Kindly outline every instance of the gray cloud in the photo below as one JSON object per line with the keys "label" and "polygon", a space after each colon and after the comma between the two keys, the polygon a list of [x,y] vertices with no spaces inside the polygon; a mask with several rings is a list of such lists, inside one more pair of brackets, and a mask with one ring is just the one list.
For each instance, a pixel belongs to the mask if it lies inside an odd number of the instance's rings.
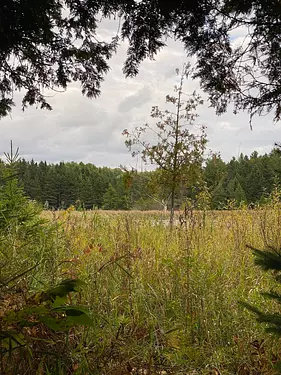
{"label": "gray cloud", "polygon": [[140,108],[141,107],[145,104],[151,101],[152,97],[152,93],[149,87],[145,86],[135,94],[128,96],[122,101],[121,102],[118,107],[119,112],[128,112],[136,108]]}
{"label": "gray cloud", "polygon": [[[124,144],[124,138],[121,134],[124,128],[131,129],[146,122],[154,123],[150,117],[151,106],[157,105],[165,110],[165,98],[167,94],[172,94],[174,85],[177,81],[174,69],[180,68],[186,60],[185,53],[180,43],[168,40],[168,45],[154,60],[148,60],[142,63],[138,76],[133,79],[126,79],[121,71],[126,57],[126,43],[121,45],[118,52],[110,62],[111,69],[102,86],[102,94],[98,99],[90,100],[82,96],[79,85],[73,83],[66,92],[56,95],[52,92],[47,92],[54,110],[50,112],[29,108],[23,113],[20,108],[20,93],[15,96],[18,106],[14,109],[11,117],[6,117],[0,121],[0,154],[9,149],[9,140],[13,140],[15,145],[20,147],[21,155],[27,159],[33,158],[37,161],[45,160],[49,162],[68,161],[80,161],[93,163],[99,166],[105,165],[115,167],[122,165],[140,165],[140,160],[133,160]],[[207,126],[207,133],[210,141],[208,147],[216,151],[221,151],[222,157],[227,160],[233,156],[237,156],[239,151],[248,154],[256,149],[260,152],[268,152],[276,141],[280,140],[280,125],[273,125],[272,116],[254,118],[252,132],[249,128],[249,117],[245,112],[234,116],[231,109],[221,117],[216,117],[214,109],[210,108],[207,99],[204,104],[199,110],[200,117],[197,122]],[[107,21],[103,22],[100,32],[101,36],[110,39],[117,31],[117,21]],[[198,81],[187,81],[184,90],[189,93],[200,89]],[[243,38],[243,30],[239,30],[233,38]]]}

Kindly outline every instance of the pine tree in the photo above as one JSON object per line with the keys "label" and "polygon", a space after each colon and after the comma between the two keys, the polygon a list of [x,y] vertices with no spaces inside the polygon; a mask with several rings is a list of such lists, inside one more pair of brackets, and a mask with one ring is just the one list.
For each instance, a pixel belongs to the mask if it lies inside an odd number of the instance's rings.
{"label": "pine tree", "polygon": [[111,183],[110,183],[108,188],[105,193],[103,199],[103,209],[108,210],[117,210],[118,208],[118,197],[116,189],[115,189]]}
{"label": "pine tree", "polygon": [[247,192],[247,201],[250,203],[255,203],[259,201],[263,195],[264,191],[265,183],[263,176],[262,171],[259,167],[258,163],[258,159],[254,160],[256,161],[251,160],[251,161],[253,165],[250,173],[247,177],[247,183],[248,187]]}
{"label": "pine tree", "polygon": [[207,187],[212,191],[216,188],[222,179],[226,174],[227,169],[227,165],[225,163],[221,158],[219,154],[213,154],[212,157],[207,160],[206,163],[204,170],[204,179],[207,183]]}
{"label": "pine tree", "polygon": [[50,209],[51,208],[55,208],[56,210],[59,206],[59,191],[57,181],[57,173],[54,167],[55,166],[50,166],[50,167],[46,176],[46,183],[44,189],[44,193],[43,198],[44,202],[48,201]]}
{"label": "pine tree", "polygon": [[[255,258],[255,264],[265,271],[273,272],[277,285],[280,285],[281,281],[281,248],[276,248],[271,246],[267,246],[264,250],[257,249],[253,247],[249,246],[249,248],[253,251]],[[244,306],[255,314],[258,322],[267,324],[266,331],[272,333],[276,335],[281,336],[281,316],[280,311],[271,313],[267,312],[262,312],[257,308],[245,302],[241,302]],[[276,290],[270,290],[272,291],[260,293],[265,297],[275,301],[279,304],[281,304],[281,293]]]}
{"label": "pine tree", "polygon": [[239,204],[244,201],[245,203],[246,201],[246,196],[244,191],[237,176],[235,176],[235,178],[231,180],[228,184],[227,188],[228,194],[228,198],[234,200]]}
{"label": "pine tree", "polygon": [[[14,154],[11,143],[11,152],[6,155],[6,163],[0,163],[0,292],[0,374],[28,374],[41,372],[53,374],[57,373],[57,369],[65,368],[61,364],[70,362],[70,349],[63,348],[59,354],[62,340],[67,341],[69,328],[74,334],[74,327],[81,324],[86,326],[93,325],[88,315],[77,306],[71,302],[71,311],[69,315],[69,305],[64,302],[70,293],[80,290],[84,283],[76,279],[62,280],[58,285],[57,282],[64,274],[59,275],[58,265],[62,263],[58,250],[57,236],[60,230],[58,225],[42,219],[40,207],[26,196],[17,179],[19,162],[19,156],[18,149]],[[40,339],[47,343],[51,337],[52,345],[46,350],[42,350],[37,334],[30,334],[30,326],[40,331]],[[54,307],[59,309],[54,313]],[[61,301],[57,303],[58,297]],[[62,374],[66,372],[58,371]]]}
{"label": "pine tree", "polygon": [[212,194],[212,198],[211,205],[212,209],[221,209],[225,206],[227,198],[227,191],[225,187],[224,179],[222,179],[213,191]]}
{"label": "pine tree", "polygon": [[43,201],[42,200],[42,193],[39,176],[38,173],[38,167],[37,163],[32,160],[31,161],[27,166],[28,166],[25,176],[24,184],[24,188],[26,193],[30,198],[39,202]]}
{"label": "pine tree", "polygon": [[[17,169],[18,165],[18,150],[14,153],[11,145],[11,150],[10,154],[5,154],[7,161],[4,165],[3,176],[3,181],[0,186],[0,281],[0,292],[1,286],[5,286],[11,275],[19,274],[25,270],[34,267],[40,258],[43,263],[45,247],[46,249],[52,241],[49,237],[48,228],[43,225],[44,221],[40,217],[41,208],[27,197],[22,188],[19,184],[17,178],[18,173]],[[50,253],[50,248],[48,248],[46,253]]]}

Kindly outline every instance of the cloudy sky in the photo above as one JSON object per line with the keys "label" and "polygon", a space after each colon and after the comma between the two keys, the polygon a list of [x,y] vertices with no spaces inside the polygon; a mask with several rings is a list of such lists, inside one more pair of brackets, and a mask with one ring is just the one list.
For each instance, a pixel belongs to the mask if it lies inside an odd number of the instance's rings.
{"label": "cloudy sky", "polygon": [[[151,122],[150,115],[151,107],[157,105],[161,108],[165,108],[165,96],[173,91],[176,80],[175,69],[182,66],[186,59],[182,45],[170,40],[167,47],[156,57],[155,61],[145,61],[141,66],[139,75],[133,79],[125,79],[121,69],[126,56],[126,44],[121,45],[118,52],[110,62],[111,70],[106,77],[102,87],[102,95],[97,99],[90,100],[82,96],[79,85],[71,85],[65,93],[53,93],[49,101],[53,107],[53,111],[44,111],[34,108],[29,108],[23,113],[20,107],[20,94],[16,95],[17,106],[10,116],[0,120],[0,155],[9,149],[9,143],[12,139],[15,146],[19,147],[21,156],[28,160],[33,159],[37,161],[45,160],[52,163],[63,161],[81,161],[99,166],[117,167],[121,165],[131,166],[141,168],[140,161],[132,159],[124,144],[124,138],[121,133],[126,128],[131,129],[136,126]],[[249,154],[256,149],[260,153],[270,152],[275,142],[281,140],[281,124],[274,124],[271,116],[254,118],[252,132],[249,127],[249,118],[247,113],[242,113],[235,115],[229,110],[227,114],[217,117],[213,109],[209,108],[207,100],[204,105],[198,110],[200,116],[197,122],[206,126],[209,141],[208,148],[213,151],[220,152],[223,159],[228,160],[233,156],[237,157],[239,153]],[[100,29],[100,37],[108,40],[116,33],[117,25],[114,21],[104,21]],[[195,89],[200,92],[198,81],[186,81],[184,90],[191,93]],[[234,44],[244,39],[243,31],[237,30],[233,37]]]}

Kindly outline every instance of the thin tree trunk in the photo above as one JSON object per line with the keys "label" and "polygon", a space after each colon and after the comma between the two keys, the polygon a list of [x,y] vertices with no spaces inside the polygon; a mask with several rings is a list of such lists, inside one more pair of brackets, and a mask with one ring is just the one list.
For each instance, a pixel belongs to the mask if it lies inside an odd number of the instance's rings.
{"label": "thin tree trunk", "polygon": [[177,110],[176,118],[175,137],[175,141],[174,150],[173,161],[172,182],[171,200],[170,221],[170,226],[172,227],[174,220],[174,211],[175,201],[176,183],[178,172],[178,141],[179,135],[180,117],[181,99],[182,91],[184,76],[184,72],[182,72],[179,89],[178,89]]}
{"label": "thin tree trunk", "polygon": [[174,185],[171,193],[171,205],[170,214],[170,218],[169,222],[170,226],[173,226],[174,220],[174,214],[175,208],[174,210],[175,202],[175,187]]}

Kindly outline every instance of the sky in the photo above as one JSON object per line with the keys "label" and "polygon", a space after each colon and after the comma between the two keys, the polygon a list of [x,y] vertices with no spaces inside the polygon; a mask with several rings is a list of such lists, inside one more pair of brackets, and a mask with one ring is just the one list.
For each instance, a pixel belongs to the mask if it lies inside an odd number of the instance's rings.
{"label": "sky", "polygon": [[[72,161],[90,163],[100,166],[116,167],[123,166],[146,169],[139,159],[133,159],[124,144],[125,139],[121,132],[126,128],[130,130],[146,123],[154,124],[150,116],[151,107],[158,105],[160,109],[165,109],[165,98],[167,94],[173,94],[173,88],[178,79],[175,73],[176,68],[180,68],[184,62],[188,61],[182,45],[178,42],[169,39],[166,46],[156,57],[154,61],[146,60],[141,65],[139,75],[133,79],[125,78],[121,70],[126,57],[127,44],[123,43],[119,48],[117,53],[109,62],[111,69],[102,85],[102,95],[96,99],[88,99],[82,96],[79,84],[71,84],[65,93],[50,93],[49,101],[53,108],[50,112],[30,107],[23,112],[20,105],[22,93],[15,93],[16,106],[11,115],[0,120],[0,155],[9,150],[11,139],[15,148],[19,147],[21,156],[27,160],[44,161],[51,163]],[[230,108],[227,113],[221,116],[217,116],[214,109],[209,107],[207,98],[200,90],[199,81],[185,81],[184,92],[191,93],[195,90],[204,98],[204,104],[198,109],[199,117],[196,122],[207,127],[207,135],[209,142],[206,149],[220,153],[223,159],[227,161],[241,153],[249,155],[255,150],[262,154],[271,150],[276,142],[281,140],[281,123],[274,123],[271,115],[263,117],[254,117],[252,125],[254,130],[250,130],[248,114],[244,112],[234,115]],[[109,41],[116,33],[118,26],[115,21],[106,20],[100,25],[99,37]],[[238,29],[232,36],[232,42],[238,44],[244,40],[245,36],[242,29]]]}

